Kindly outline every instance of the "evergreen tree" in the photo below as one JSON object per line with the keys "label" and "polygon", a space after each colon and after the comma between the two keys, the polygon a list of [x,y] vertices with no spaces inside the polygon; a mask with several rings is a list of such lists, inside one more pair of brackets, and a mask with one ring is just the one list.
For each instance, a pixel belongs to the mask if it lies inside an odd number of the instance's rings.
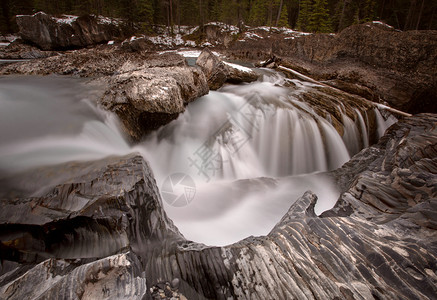
{"label": "evergreen tree", "polygon": [[331,24],[329,12],[327,8],[327,0],[316,0],[313,6],[312,12],[310,16],[309,25],[309,27],[310,31],[318,33],[325,32],[331,32]]}
{"label": "evergreen tree", "polygon": [[290,27],[288,21],[288,11],[286,5],[284,5],[281,11],[279,21],[277,26],[280,27]]}
{"label": "evergreen tree", "polygon": [[259,26],[266,25],[267,23],[267,18],[268,4],[266,0],[255,0],[250,11],[249,23],[253,26]]}
{"label": "evergreen tree", "polygon": [[297,24],[298,29],[302,31],[307,31],[309,30],[310,16],[312,15],[313,1],[311,0],[301,0],[300,3],[298,19]]}
{"label": "evergreen tree", "polygon": [[374,0],[366,0],[365,3],[365,5],[363,10],[362,19],[360,19],[364,22],[368,22],[374,20],[376,16],[375,15],[376,1]]}

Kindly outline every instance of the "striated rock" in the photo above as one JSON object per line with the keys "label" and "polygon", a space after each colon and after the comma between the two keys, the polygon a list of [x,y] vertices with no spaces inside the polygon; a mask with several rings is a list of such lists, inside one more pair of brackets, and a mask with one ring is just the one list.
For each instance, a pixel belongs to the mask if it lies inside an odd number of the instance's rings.
{"label": "striated rock", "polygon": [[165,124],[176,118],[179,114],[185,110],[185,105],[199,97],[209,93],[208,85],[204,74],[196,68],[185,66],[180,67],[146,68],[135,69],[132,65],[125,64],[120,70],[125,72],[110,78],[108,88],[100,103],[106,109],[115,112],[120,118],[129,137],[136,141],[140,140],[144,134]]}
{"label": "striated rock", "polygon": [[[337,181],[342,193],[335,207],[318,217],[313,211],[318,196],[309,191],[296,201],[267,236],[249,238],[227,247],[211,247],[184,240],[166,216],[151,171],[142,158],[134,155],[118,158],[109,158],[93,163],[74,163],[34,170],[38,175],[26,173],[9,180],[19,188],[33,182],[34,186],[10,198],[2,194],[2,210],[0,214],[0,242],[3,262],[0,271],[0,297],[14,299],[59,296],[75,299],[84,297],[104,299],[114,298],[123,299],[162,298],[176,296],[192,299],[410,299],[432,299],[437,292],[437,239],[436,235],[437,195],[437,116],[429,114],[406,118],[390,128],[380,142],[362,151],[340,169],[329,173]],[[72,178],[60,178],[67,169]],[[122,236],[121,242],[114,243],[112,237]],[[27,179],[37,177],[36,183]]]}
{"label": "striated rock", "polygon": [[224,63],[217,57],[206,47],[199,56],[196,61],[196,63],[202,70],[204,72],[208,82],[208,85],[211,90],[215,90],[221,87],[226,81],[229,75],[229,72]]}
{"label": "striated rock", "polygon": [[122,37],[124,34],[122,29],[116,20],[88,15],[79,17],[67,16],[63,18],[54,18],[42,12],[39,12],[33,15],[23,15],[17,16],[16,21],[19,28],[19,33],[23,40],[36,45],[44,50],[58,50],[63,49],[78,48],[105,42],[115,38]]}
{"label": "striated rock", "polygon": [[[0,270],[0,298],[27,299],[61,297],[75,299],[134,299],[142,299],[148,292],[145,274],[140,262],[134,252],[141,253],[144,248],[162,239],[168,240],[181,239],[180,233],[165,216],[153,176],[147,163],[140,157],[134,154],[119,158],[108,158],[93,162],[74,162],[52,167],[40,168],[14,177],[12,181],[2,181],[0,192],[0,199],[3,209],[0,214],[0,251],[2,259]],[[14,187],[17,192],[12,198],[4,193]]]}
{"label": "striated rock", "polygon": [[240,40],[231,45],[228,49],[228,54],[238,58],[264,60],[273,56],[277,56],[277,63],[291,68],[320,80],[335,80],[334,85],[339,86],[345,86],[351,92],[350,84],[356,84],[361,87],[357,92],[362,96],[363,89],[371,92],[369,99],[382,99],[399,109],[413,113],[424,112],[437,112],[436,100],[437,82],[437,31],[413,31],[401,32],[379,22],[374,22],[352,26],[335,35],[329,34],[317,34],[297,35],[290,38],[274,35],[255,40]]}

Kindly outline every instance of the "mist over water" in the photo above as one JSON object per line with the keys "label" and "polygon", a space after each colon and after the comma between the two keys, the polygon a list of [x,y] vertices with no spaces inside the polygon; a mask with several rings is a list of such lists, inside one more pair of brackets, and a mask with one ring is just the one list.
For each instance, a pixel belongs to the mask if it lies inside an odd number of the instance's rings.
{"label": "mist over water", "polygon": [[[121,133],[118,120],[111,114],[96,107],[95,101],[101,92],[98,87],[87,84],[81,79],[51,77],[0,77],[0,178],[31,168],[78,160],[93,160],[112,155],[122,155],[134,152],[140,153],[149,161],[160,189],[168,176],[177,172],[188,175],[195,181],[194,197],[188,205],[176,208],[163,201],[167,213],[187,239],[211,245],[226,245],[250,236],[267,234],[282,217],[294,201],[309,189],[319,196],[316,208],[317,215],[335,205],[339,194],[331,180],[320,173],[340,167],[362,148],[368,145],[368,139],[366,115],[357,110],[358,119],[357,123],[344,114],[345,133],[342,138],[328,120],[317,115],[309,105],[298,100],[296,95],[315,85],[293,80],[295,86],[292,90],[283,86],[286,79],[278,73],[266,71],[263,80],[250,84],[225,86],[219,91],[214,91],[188,105],[186,112],[177,119],[148,136],[144,141],[136,145],[129,145]],[[389,124],[377,111],[379,135],[383,133]]]}

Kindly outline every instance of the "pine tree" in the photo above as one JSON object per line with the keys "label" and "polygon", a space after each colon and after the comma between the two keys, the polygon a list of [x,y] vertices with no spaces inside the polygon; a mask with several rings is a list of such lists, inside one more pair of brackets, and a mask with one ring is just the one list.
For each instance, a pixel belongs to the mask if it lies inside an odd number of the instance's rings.
{"label": "pine tree", "polygon": [[268,3],[264,0],[255,0],[250,11],[249,23],[253,26],[259,26],[266,25],[267,21],[267,19]]}
{"label": "pine tree", "polygon": [[376,1],[374,0],[366,0],[365,3],[362,16],[362,21],[367,22],[371,21],[375,19],[375,15]]}
{"label": "pine tree", "polygon": [[313,1],[311,0],[301,0],[300,3],[298,19],[297,24],[298,29],[302,31],[308,31],[309,29],[310,17],[312,13]]}
{"label": "pine tree", "polygon": [[276,25],[279,27],[289,27],[288,18],[288,11],[286,5],[284,5],[281,12],[278,24]]}
{"label": "pine tree", "polygon": [[313,6],[312,12],[310,16],[309,25],[309,27],[310,31],[318,33],[325,32],[331,32],[331,24],[329,12],[327,8],[327,0],[316,0]]}

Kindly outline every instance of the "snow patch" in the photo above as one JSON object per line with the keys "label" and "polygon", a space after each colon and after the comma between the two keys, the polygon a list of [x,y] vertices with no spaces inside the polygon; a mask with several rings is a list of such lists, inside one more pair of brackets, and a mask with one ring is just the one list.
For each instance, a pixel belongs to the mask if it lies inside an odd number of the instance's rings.
{"label": "snow patch", "polygon": [[239,70],[243,72],[252,72],[252,70],[250,68],[235,64],[224,61],[223,60],[224,64],[225,64],[235,69]]}
{"label": "snow patch", "polygon": [[112,39],[110,42],[109,40],[107,44],[109,45],[113,45],[114,43],[114,42]]}
{"label": "snow patch", "polygon": [[185,46],[192,47],[196,47],[196,42],[191,40],[187,40],[185,43]]}
{"label": "snow patch", "polygon": [[258,39],[262,39],[264,38],[255,33],[251,32],[246,32],[245,34],[245,38],[254,40]]}
{"label": "snow patch", "polygon": [[72,25],[72,24],[78,17],[79,16],[69,15],[62,15],[61,18],[52,18],[59,24],[63,24]]}
{"label": "snow patch", "polygon": [[392,28],[393,30],[394,27],[384,23],[380,21],[374,21],[371,23],[376,24],[377,24],[385,26],[389,28]]}
{"label": "snow patch", "polygon": [[209,47],[213,45],[209,42],[206,42],[201,45],[203,47]]}
{"label": "snow patch", "polygon": [[96,16],[98,24],[104,24],[108,25],[112,24],[117,25],[121,23],[121,20],[119,19],[112,18],[101,16]]}

